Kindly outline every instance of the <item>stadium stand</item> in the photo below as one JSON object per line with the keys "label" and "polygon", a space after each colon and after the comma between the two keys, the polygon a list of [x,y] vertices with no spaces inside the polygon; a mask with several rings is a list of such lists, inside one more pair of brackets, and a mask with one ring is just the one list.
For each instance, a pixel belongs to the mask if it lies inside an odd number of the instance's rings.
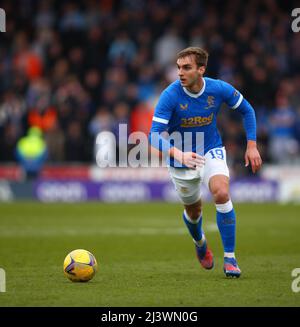
{"label": "stadium stand", "polygon": [[[255,108],[258,122],[258,142],[265,163],[299,163],[300,143],[300,33],[292,33],[290,8],[296,7],[296,1],[279,2],[272,0],[243,2],[239,1],[174,1],[115,1],[111,0],[99,1],[10,1],[6,0],[0,5],[5,9],[7,17],[6,33],[1,33],[0,56],[0,162],[4,164],[16,162],[15,150],[18,140],[33,126],[37,126],[43,130],[48,149],[48,164],[61,164],[77,162],[89,164],[95,163],[94,148],[95,136],[104,129],[116,133],[119,122],[127,123],[130,131],[142,130],[148,132],[155,103],[162,88],[177,77],[173,59],[176,52],[186,46],[192,45],[205,47],[210,53],[207,76],[223,79],[231,83],[242,92]],[[245,139],[241,137],[242,123],[238,115],[224,109],[219,118],[219,125],[234,174],[239,177],[248,173],[241,164],[243,160]]]}

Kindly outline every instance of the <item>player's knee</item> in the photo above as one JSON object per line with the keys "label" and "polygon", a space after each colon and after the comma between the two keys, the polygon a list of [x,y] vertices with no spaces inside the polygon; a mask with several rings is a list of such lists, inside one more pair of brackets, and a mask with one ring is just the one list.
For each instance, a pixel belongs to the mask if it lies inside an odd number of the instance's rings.
{"label": "player's knee", "polygon": [[218,188],[213,194],[214,199],[215,203],[221,203],[219,204],[225,203],[230,200],[228,189],[226,188]]}

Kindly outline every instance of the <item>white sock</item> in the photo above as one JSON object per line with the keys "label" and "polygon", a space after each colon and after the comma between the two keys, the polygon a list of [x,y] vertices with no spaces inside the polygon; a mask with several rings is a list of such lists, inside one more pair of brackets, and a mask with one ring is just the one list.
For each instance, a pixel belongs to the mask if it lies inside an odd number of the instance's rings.
{"label": "white sock", "polygon": [[216,205],[216,210],[221,213],[225,213],[229,212],[233,209],[233,205],[231,200],[229,200],[229,201],[223,204],[216,204],[215,207]]}

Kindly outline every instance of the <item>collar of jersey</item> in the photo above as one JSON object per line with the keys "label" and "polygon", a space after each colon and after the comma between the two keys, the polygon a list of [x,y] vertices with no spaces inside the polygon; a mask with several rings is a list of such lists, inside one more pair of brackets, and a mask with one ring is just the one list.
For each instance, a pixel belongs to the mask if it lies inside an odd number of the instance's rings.
{"label": "collar of jersey", "polygon": [[191,97],[196,98],[200,97],[203,93],[205,89],[206,83],[204,78],[202,78],[203,82],[203,86],[201,90],[200,89],[199,93],[192,93],[188,91],[184,86],[183,88],[184,92]]}

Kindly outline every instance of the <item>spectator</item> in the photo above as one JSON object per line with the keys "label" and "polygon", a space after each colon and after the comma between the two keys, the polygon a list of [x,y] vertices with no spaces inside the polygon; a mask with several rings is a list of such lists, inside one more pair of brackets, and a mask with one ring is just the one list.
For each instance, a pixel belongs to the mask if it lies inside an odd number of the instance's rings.
{"label": "spectator", "polygon": [[70,162],[75,161],[79,162],[80,161],[85,161],[86,159],[86,147],[85,149],[86,144],[85,140],[83,136],[82,126],[81,125],[78,121],[74,120],[69,123],[67,127],[67,130],[65,142],[65,160]]}
{"label": "spectator", "polygon": [[177,30],[173,27],[167,29],[166,33],[162,34],[162,36],[156,41],[155,48],[155,59],[157,63],[158,63],[160,67],[164,67],[173,64],[175,56],[179,51],[185,47],[185,43],[178,35],[178,34]]}
{"label": "spectator", "polygon": [[47,158],[47,149],[46,144],[43,138],[41,129],[37,127],[32,127],[28,130],[28,134],[20,139],[17,143],[16,152],[16,156],[18,161],[24,170],[28,179],[39,177],[38,176],[40,171]]}
{"label": "spectator", "polygon": [[136,54],[136,47],[133,41],[129,39],[128,35],[125,31],[121,31],[112,43],[108,51],[108,57],[112,63],[121,63],[126,64],[133,60],[133,59]]}
{"label": "spectator", "polygon": [[105,158],[106,162],[112,166],[116,166],[116,144],[112,137],[107,137],[107,134],[101,132],[109,132],[111,133],[114,127],[113,118],[112,114],[110,113],[109,108],[105,106],[100,106],[97,111],[96,114],[92,120],[89,125],[89,131],[93,138],[94,142],[94,158],[98,157],[99,158]]}
{"label": "spectator", "polygon": [[289,105],[288,100],[285,95],[277,95],[276,102],[276,107],[273,113],[270,114],[270,155],[276,163],[288,163],[292,161],[295,157],[298,150],[298,146],[295,133],[295,126],[296,116],[294,111]]}
{"label": "spectator", "polygon": [[[29,126],[38,125],[45,131],[45,137],[49,147],[49,161],[72,160],[94,162],[94,134],[107,123],[107,117],[117,117],[116,122],[130,122],[134,130],[146,130],[148,118],[142,119],[143,110],[166,84],[178,78],[173,63],[175,53],[189,44],[206,48],[210,54],[207,75],[226,80],[241,90],[255,108],[258,122],[258,140],[261,144],[264,161],[278,162],[269,148],[283,139],[282,132],[292,140],[287,160],[294,160],[295,156],[299,157],[299,120],[299,114],[294,111],[300,106],[299,77],[300,58],[299,41],[300,33],[291,33],[291,8],[297,7],[296,0],[290,5],[268,0],[241,2],[226,0],[222,2],[191,1],[175,0],[167,3],[161,0],[149,1],[111,1],[81,0],[75,1],[41,0],[36,6],[27,1],[21,1],[14,8],[9,0],[4,2],[7,15],[7,32],[3,33],[0,48],[0,148],[8,151],[7,157],[0,153],[1,160],[12,160],[11,148]],[[230,129],[222,128],[224,141],[230,148],[230,156],[233,164],[239,160],[239,147],[241,140],[236,137],[243,122],[232,117],[229,110],[224,110],[217,123]],[[284,94],[289,108],[281,109],[275,94]],[[280,131],[277,117],[284,117],[285,124],[293,117],[294,127],[284,125]],[[99,114],[98,108],[106,107],[107,114]],[[110,127],[117,134],[117,125]]]}
{"label": "spectator", "polygon": [[22,32],[19,32],[16,37],[15,42],[15,54],[13,60],[14,65],[17,70],[18,71],[25,74],[29,80],[34,80],[42,75],[43,68],[43,64],[41,59],[38,54],[33,51],[30,47],[26,34]]}
{"label": "spectator", "polygon": [[45,140],[47,145],[48,153],[48,161],[52,163],[54,163],[61,162],[65,160],[65,153],[64,149],[65,145],[65,134],[59,125],[58,121],[56,120],[47,131],[45,134]]}

